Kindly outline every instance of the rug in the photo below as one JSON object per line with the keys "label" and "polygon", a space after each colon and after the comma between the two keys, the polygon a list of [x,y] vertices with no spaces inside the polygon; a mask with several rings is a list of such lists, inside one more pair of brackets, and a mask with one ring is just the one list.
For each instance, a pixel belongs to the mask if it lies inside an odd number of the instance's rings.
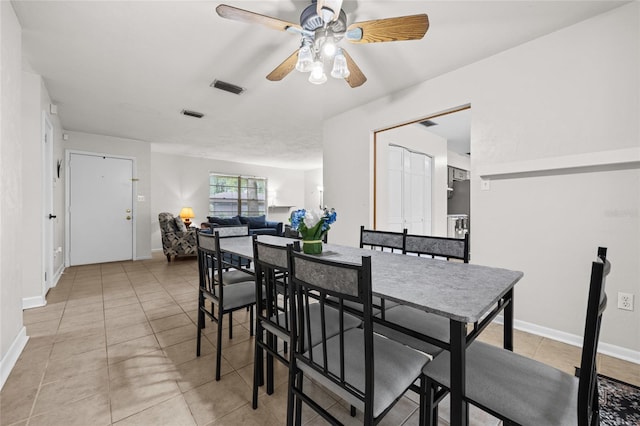
{"label": "rug", "polygon": [[600,425],[605,426],[640,426],[640,388],[636,386],[605,376],[600,375],[598,380],[599,386],[600,410]]}

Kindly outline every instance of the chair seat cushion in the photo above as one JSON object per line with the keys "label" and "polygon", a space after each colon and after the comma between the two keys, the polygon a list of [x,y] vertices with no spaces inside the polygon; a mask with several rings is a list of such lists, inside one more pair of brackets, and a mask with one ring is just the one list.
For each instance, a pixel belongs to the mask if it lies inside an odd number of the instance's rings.
{"label": "chair seat cushion", "polygon": [[[403,305],[399,305],[385,310],[385,321],[396,324],[405,328],[445,342],[449,342],[449,336],[450,324],[447,318],[434,314]],[[380,324],[376,323],[373,329],[378,333],[382,334],[394,340],[431,355],[434,356],[444,350],[438,346],[428,343],[422,340]]]}
{"label": "chair seat cushion", "polygon": [[[309,306],[309,312],[311,319],[311,346],[315,346],[322,341],[321,316],[320,303],[311,303]],[[330,306],[325,306],[326,338],[332,337],[338,334],[340,330],[339,318],[339,314],[338,310]],[[285,312],[279,314],[277,319],[273,318],[271,322],[279,325],[282,327],[264,322],[263,324],[264,328],[273,333],[285,341],[289,341],[288,331],[285,331],[285,325],[289,325],[285,320]],[[346,330],[359,327],[362,323],[361,319],[345,313],[344,318],[344,329]],[[306,350],[308,339],[306,335],[307,330],[305,330],[305,338],[304,347]]]}
{"label": "chair seat cushion", "polygon": [[[247,281],[254,280],[254,276],[248,273],[241,270],[230,270],[223,272],[223,284],[225,285],[234,284]],[[216,279],[217,281],[217,274]]]}
{"label": "chair seat cushion", "polygon": [[[255,281],[246,281],[227,286],[223,286],[224,290],[224,299],[223,310],[226,311],[233,310],[237,308],[253,304],[256,300],[255,293]],[[220,293],[216,285],[216,294]],[[209,296],[206,293],[205,296]]]}
{"label": "chair seat cushion", "polygon": [[[379,307],[382,306],[382,299],[376,296],[372,296],[372,313],[375,315],[380,313]],[[361,313],[363,309],[361,304],[354,302],[345,300],[343,303],[348,308],[350,308],[355,311]],[[388,300],[384,300],[385,309],[398,305],[397,303]],[[331,296],[326,299],[337,303],[337,299]]]}
{"label": "chair seat cushion", "polygon": [[[476,341],[467,348],[466,357],[466,394],[469,400],[481,406],[489,407],[498,414],[520,424],[539,425],[577,425],[577,402],[578,378],[542,363],[495,346]],[[448,388],[450,384],[450,354],[445,350],[424,368],[424,373],[438,383]]]}
{"label": "chair seat cushion", "polygon": [[[428,359],[425,355],[408,347],[378,335],[374,334],[374,409],[374,417],[378,417],[402,395],[420,375],[422,370]],[[365,384],[364,339],[364,330],[360,328],[355,328],[344,332],[344,363],[345,379],[350,385],[363,392]],[[327,378],[302,362],[298,362],[298,367],[313,379],[319,382],[357,408],[362,409],[363,403],[345,390],[335,385]],[[340,336],[336,335],[326,341],[327,348],[328,370],[339,377],[340,371],[339,351],[340,347]],[[312,348],[314,360],[322,365],[322,343]]]}

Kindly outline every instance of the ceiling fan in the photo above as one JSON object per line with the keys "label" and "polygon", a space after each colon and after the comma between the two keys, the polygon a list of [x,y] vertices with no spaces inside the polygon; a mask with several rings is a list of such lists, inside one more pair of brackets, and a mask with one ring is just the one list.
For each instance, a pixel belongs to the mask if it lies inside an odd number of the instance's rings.
{"label": "ceiling fan", "polygon": [[325,62],[333,63],[331,77],[345,79],[352,88],[360,86],[367,80],[365,76],[344,48],[337,45],[343,38],[352,43],[372,43],[422,39],[429,26],[428,15],[422,14],[358,22],[347,26],[347,18],[342,6],[342,0],[312,0],[312,3],[303,10],[300,17],[300,25],[224,4],[217,6],[216,11],[220,17],[243,22],[260,24],[272,29],[289,32],[301,36],[301,46],[272,71],[266,78],[272,81],[279,81],[289,74],[294,68],[301,72],[310,72],[309,82],[316,84],[321,84],[327,81],[324,66]]}

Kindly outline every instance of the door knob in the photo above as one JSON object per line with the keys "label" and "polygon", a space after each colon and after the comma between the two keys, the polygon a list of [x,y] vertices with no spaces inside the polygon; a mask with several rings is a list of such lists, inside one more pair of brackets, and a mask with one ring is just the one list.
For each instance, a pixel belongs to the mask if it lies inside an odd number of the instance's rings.
{"label": "door knob", "polygon": [[131,220],[131,216],[127,215],[129,216],[126,216],[126,220]]}

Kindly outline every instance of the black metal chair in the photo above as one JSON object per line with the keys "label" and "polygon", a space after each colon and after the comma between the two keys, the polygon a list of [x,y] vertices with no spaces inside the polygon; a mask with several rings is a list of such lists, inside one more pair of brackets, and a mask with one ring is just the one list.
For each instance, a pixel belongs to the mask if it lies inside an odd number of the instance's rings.
{"label": "black metal chair", "polygon": [[[605,291],[605,282],[611,266],[606,257],[606,247],[598,249],[598,259],[592,264],[581,360],[578,377],[565,373],[547,365],[504,349],[476,341],[467,348],[466,363],[466,381],[465,400],[509,424],[530,425],[568,425],[591,426],[599,424],[598,387],[597,382],[596,359],[601,321],[607,302]],[[448,391],[450,375],[449,352],[443,352],[424,368],[429,390],[423,414],[430,421],[426,424],[437,424],[437,404]]]}
{"label": "black metal chair", "polygon": [[[364,424],[369,425],[377,424],[417,379],[421,377],[422,368],[428,361],[427,356],[408,347],[373,333],[371,282],[371,257],[363,257],[361,265],[341,263],[290,251],[290,272],[293,291],[292,340],[293,354],[290,365],[290,379],[287,424],[301,424],[301,406],[304,402],[332,424],[341,424],[337,419],[321,407],[303,387],[303,376],[310,378],[364,412]],[[327,337],[327,322],[323,320],[320,324],[323,340],[315,346],[309,332],[313,326],[308,310],[314,300],[324,310],[327,296],[337,299],[340,318],[348,316],[343,304],[348,301],[360,304],[363,308],[362,319],[364,327],[346,329],[342,319],[338,335]],[[424,381],[420,380],[424,392]]]}
{"label": "black metal chair", "polygon": [[[253,277],[249,276],[249,280],[235,283],[231,285],[225,285],[225,278],[224,269],[234,267],[234,265],[225,261],[220,249],[220,233],[216,230],[215,234],[197,233],[197,250],[198,256],[199,278],[197,352],[197,356],[200,356],[202,330],[205,326],[205,315],[217,323],[216,366],[216,380],[220,380],[222,344],[222,331],[224,314],[229,314],[229,338],[232,338],[232,320],[231,316],[232,312],[241,309],[250,309],[250,334],[253,335],[253,306],[256,302],[255,289],[255,283]],[[207,299],[211,302],[209,310],[206,303]]]}
{"label": "black metal chair", "polygon": [[[254,236],[253,242],[255,273],[256,301],[256,324],[254,376],[252,405],[254,409],[258,407],[258,387],[264,383],[263,360],[264,352],[267,357],[267,394],[272,394],[274,389],[273,362],[275,358],[285,365],[289,365],[289,357],[279,351],[278,340],[284,343],[284,353],[291,340],[291,329],[290,325],[291,317],[290,308],[291,288],[289,284],[288,247],[259,242]],[[328,306],[321,310],[321,304],[315,303],[307,307],[312,326],[309,331],[311,338],[311,344],[318,344],[323,338],[322,331],[329,337],[336,335],[340,328],[338,310]],[[361,320],[350,315],[345,315],[342,319],[344,328],[349,329],[361,326]],[[293,250],[300,251],[299,241],[290,246]],[[328,325],[324,331],[319,328],[323,321]]]}
{"label": "black metal chair", "polygon": [[[377,332],[402,343],[434,356],[442,351],[442,347],[450,343],[450,324],[447,318],[400,304],[397,304],[386,309],[384,313],[384,324],[376,324],[375,328]],[[407,234],[405,240],[405,246],[402,252],[409,255],[427,256],[444,260],[454,259],[469,263],[469,238],[468,234],[462,239]]]}

